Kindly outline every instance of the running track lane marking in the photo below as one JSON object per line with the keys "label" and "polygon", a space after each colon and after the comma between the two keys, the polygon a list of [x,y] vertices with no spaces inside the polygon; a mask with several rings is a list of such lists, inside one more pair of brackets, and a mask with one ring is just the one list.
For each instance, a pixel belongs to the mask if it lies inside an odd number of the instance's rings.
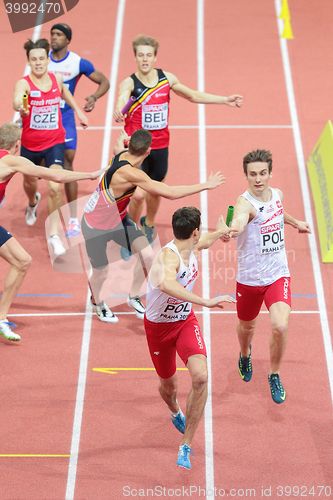
{"label": "running track lane marking", "polygon": [[[296,102],[287,41],[280,36],[280,46],[289,106],[293,130],[293,134],[302,193],[303,203],[306,219],[309,223],[310,227],[314,228],[314,224],[311,206],[311,202],[303,152],[303,148],[297,111]],[[331,394],[331,401],[333,405],[333,355],[331,337],[327,313],[323,282],[321,272],[315,233],[314,232],[308,235],[313,270],[322,332],[329,381]],[[275,0],[275,7],[278,25],[278,33],[281,33],[281,23],[279,19],[279,15],[281,4],[280,0]]]}
{"label": "running track lane marking", "polygon": [[0,458],[69,458],[71,454],[0,454]]}
{"label": "running track lane marking", "polygon": [[[71,450],[71,454],[69,462],[65,500],[73,500],[75,489],[80,440],[84,401],[86,383],[91,331],[92,314],[90,300],[90,291],[88,286],[87,295],[86,308],[83,332],[80,362],[77,392],[72,435]],[[118,0],[118,4],[111,66],[109,80],[110,78],[110,89],[108,95],[102,153],[101,164],[100,168],[104,168],[107,163],[109,153],[111,137],[111,125],[119,63],[120,49],[120,44],[122,33],[126,0]]]}
{"label": "running track lane marking", "polygon": [[[242,124],[234,125],[229,125],[226,124],[222,125],[205,125],[205,128],[210,130],[221,129],[292,129],[292,125],[273,125],[275,124],[267,125],[256,125],[248,124],[240,125]],[[171,125],[167,128],[175,130],[180,129],[190,130],[194,129],[196,130],[200,128],[199,125]],[[77,130],[92,131],[100,130],[104,130],[105,126],[89,126],[86,130],[81,127],[77,127]],[[113,130],[122,130],[123,127],[119,126],[111,126],[110,128]]]}
{"label": "running track lane marking", "polygon": [[[211,361],[211,327],[209,309],[204,307],[202,311],[203,317],[203,331],[207,352],[207,365],[208,375],[207,398],[204,414],[205,442],[205,453],[206,485],[207,498],[213,499],[214,483],[213,431],[212,420],[212,384]],[[205,69],[204,46],[204,0],[197,0],[197,70],[198,90],[204,92],[205,88],[204,67]],[[202,103],[198,105],[199,163],[199,169],[200,183],[207,181],[206,150],[205,106]],[[210,297],[210,284],[209,263],[208,250],[202,250],[202,295],[206,297]],[[207,191],[200,192],[200,204],[202,223],[203,227],[208,227],[208,200]]]}
{"label": "running track lane marking", "polygon": [[[155,368],[153,367],[136,367],[138,368],[130,367],[126,367],[116,368],[110,367],[112,368],[92,368],[92,371],[97,372],[104,373],[112,375],[118,374],[119,371],[126,371],[130,372],[135,371],[144,371],[155,372]],[[186,368],[176,368],[176,371],[188,371],[188,369]]]}
{"label": "running track lane marking", "polygon": [[[58,313],[27,313],[9,314],[8,317],[46,317],[67,316],[83,316],[87,313],[83,312],[60,312]],[[290,314],[320,314],[320,310],[292,310]],[[237,312],[232,310],[228,311],[221,311],[215,310],[217,311],[208,311],[209,314],[235,315]],[[135,315],[135,312],[122,312],[117,311],[116,314],[119,315]],[[196,315],[204,314],[204,310],[194,310]],[[268,314],[268,311],[261,311],[260,314]],[[91,313],[94,315],[96,313]]]}

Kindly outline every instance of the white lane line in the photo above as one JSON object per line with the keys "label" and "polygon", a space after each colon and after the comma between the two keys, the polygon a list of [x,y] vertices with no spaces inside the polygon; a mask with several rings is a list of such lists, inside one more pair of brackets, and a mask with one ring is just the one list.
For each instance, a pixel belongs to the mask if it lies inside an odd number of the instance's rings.
{"label": "white lane line", "polygon": [[[295,95],[287,42],[287,40],[280,37],[280,46],[289,106],[293,130],[293,134],[302,193],[305,216],[311,227],[314,228],[314,223],[311,206],[311,202],[305,164],[300,128],[297,111]],[[317,297],[325,353],[331,394],[331,400],[333,405],[333,356],[331,336],[328,319],[324,289],[316,240],[314,231],[309,237],[309,243]],[[279,0],[275,0],[275,7],[277,19],[280,13],[281,3]],[[278,19],[279,32],[281,32],[281,21]]]}
{"label": "white lane line", "polygon": [[[89,354],[91,331],[92,314],[90,300],[90,292],[88,288],[87,294],[85,318],[83,328],[83,332],[77,390],[73,426],[71,447],[65,500],[73,500],[75,490],[77,469],[84,402]],[[122,35],[125,7],[126,0],[119,0],[118,3],[116,23],[110,74],[110,89],[108,96],[106,115],[101,163],[101,168],[104,168],[107,163],[109,153],[111,137],[111,124],[114,102],[115,91],[120,53],[120,44]]]}
{"label": "white lane line", "polygon": [[[203,318],[203,331],[207,352],[208,374],[208,394],[204,417],[205,439],[205,459],[206,481],[206,492],[207,498],[213,498],[214,484],[214,466],[213,443],[212,406],[212,384],[211,361],[211,331],[210,314],[208,308],[203,308],[202,312]],[[204,0],[197,0],[197,68],[198,90],[205,91],[205,83],[204,70],[205,66],[204,55]],[[198,108],[199,146],[199,167],[200,183],[207,181],[206,132],[205,106],[201,104]],[[208,250],[202,251],[202,294],[205,298],[210,296],[210,279]],[[200,202],[202,222],[202,226],[208,227],[208,199],[207,192],[200,192]]]}
{"label": "white lane line", "polygon": [[[219,129],[292,129],[292,125],[270,125],[266,124],[258,125],[245,124],[231,125],[226,124],[222,125],[205,125],[205,128],[210,130]],[[198,125],[185,125],[179,124],[181,125],[169,125],[169,129],[178,130],[176,129],[187,130],[195,130],[201,127]],[[105,126],[89,126],[86,130],[79,126],[78,125],[77,130],[84,130],[85,132],[89,131],[104,130]],[[124,128],[121,126],[110,126],[110,129],[115,130],[121,130]]]}
{"label": "white lane line", "polygon": [[[85,316],[87,312],[58,312],[56,313],[26,313],[10,314],[7,316],[13,318],[26,317],[66,317]],[[292,310],[290,314],[296,314],[300,315],[305,314],[320,314],[320,310]],[[207,311],[211,315],[235,315],[237,311]],[[135,315],[135,312],[125,311],[117,311],[116,314],[126,316],[131,315]],[[205,314],[205,310],[194,310],[196,315]],[[260,314],[268,314],[268,311],[261,311]]]}

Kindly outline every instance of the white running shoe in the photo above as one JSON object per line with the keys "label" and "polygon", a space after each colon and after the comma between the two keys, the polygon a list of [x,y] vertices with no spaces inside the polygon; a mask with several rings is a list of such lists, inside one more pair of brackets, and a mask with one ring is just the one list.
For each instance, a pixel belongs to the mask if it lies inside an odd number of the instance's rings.
{"label": "white running shoe", "polygon": [[104,301],[103,301],[98,304],[95,304],[92,302],[93,307],[96,313],[99,320],[103,322],[112,323],[117,323],[120,319],[115,315]]}
{"label": "white running shoe", "polygon": [[54,234],[48,238],[48,242],[53,252],[55,258],[56,258],[65,254],[66,250],[58,234]]}
{"label": "white running shoe", "polygon": [[144,318],[145,308],[142,302],[141,301],[139,296],[133,296],[135,297],[128,296],[127,303],[127,304],[135,310],[136,314],[136,315],[139,319],[143,319]]}
{"label": "white running shoe", "polygon": [[78,218],[71,218],[69,219],[68,228],[66,232],[66,237],[71,238],[69,237],[74,237],[80,234],[81,232],[80,222],[79,222]]}
{"label": "white running shoe", "polygon": [[36,223],[37,219],[37,208],[40,202],[41,198],[41,194],[37,191],[35,195],[36,203],[32,208],[30,205],[28,205],[25,212],[25,216],[26,224],[30,226],[34,225]]}
{"label": "white running shoe", "polygon": [[11,330],[10,326],[14,325],[6,319],[0,321],[0,336],[10,341],[17,342],[21,340],[21,336],[15,333]]}

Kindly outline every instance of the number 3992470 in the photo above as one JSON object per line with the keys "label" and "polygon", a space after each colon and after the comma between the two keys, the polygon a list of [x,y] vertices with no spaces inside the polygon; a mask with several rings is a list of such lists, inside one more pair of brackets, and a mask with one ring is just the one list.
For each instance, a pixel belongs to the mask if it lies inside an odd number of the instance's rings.
{"label": "number 3992470", "polygon": [[54,1],[50,1],[48,2],[37,3],[35,2],[6,2],[5,7],[7,14],[49,14],[51,13],[58,14],[62,12],[62,7],[60,2]]}

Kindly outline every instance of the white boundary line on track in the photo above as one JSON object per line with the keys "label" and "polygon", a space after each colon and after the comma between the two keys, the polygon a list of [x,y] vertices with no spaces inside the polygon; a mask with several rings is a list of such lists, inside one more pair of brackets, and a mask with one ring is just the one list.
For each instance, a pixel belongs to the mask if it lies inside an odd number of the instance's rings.
{"label": "white boundary line on track", "polygon": [[[202,312],[204,337],[207,350],[208,378],[208,395],[204,413],[205,447],[206,498],[213,498],[214,484],[214,466],[213,443],[212,408],[212,388],[211,365],[211,326],[209,309],[203,307]],[[205,83],[204,70],[205,66],[204,53],[204,0],[197,0],[197,69],[198,91],[205,91]],[[206,154],[206,143],[205,106],[198,104],[199,144],[199,167],[200,183],[207,181]],[[210,293],[209,278],[209,265],[208,250],[203,250],[202,255],[202,295],[208,298]],[[201,210],[202,226],[208,227],[208,199],[207,192],[205,191],[200,193],[200,206]]]}
{"label": "white boundary line on track", "polygon": [[[77,468],[84,403],[89,353],[91,332],[92,314],[90,299],[90,292],[88,288],[87,294],[85,318],[84,322],[80,360],[75,409],[73,424],[72,438],[66,490],[66,500],[73,500],[75,491]],[[111,138],[111,125],[119,63],[120,51],[120,44],[122,33],[125,9],[126,0],[118,0],[117,14],[110,74],[110,90],[108,95],[102,153],[101,164],[101,168],[105,167],[108,160]]]}
{"label": "white boundary line on track", "polygon": [[[267,125],[263,124],[259,125],[245,124],[232,125],[224,124],[224,125],[221,124],[217,125],[205,125],[205,128],[210,130],[229,129],[292,129],[292,125]],[[167,128],[175,130],[187,130],[198,129],[201,127],[198,125],[183,125],[171,125]],[[86,132],[89,131],[104,130],[105,126],[90,126],[86,129],[84,129],[78,125],[77,130]],[[111,126],[110,129],[115,130],[120,130],[124,127],[120,126]]]}
{"label": "white boundary line on track", "polygon": [[[8,317],[62,317],[62,316],[66,317],[85,316],[87,312],[59,312],[57,313],[27,313],[9,314]],[[320,310],[298,310],[294,311],[291,311],[291,314],[299,314],[297,315],[306,314],[320,314]],[[235,315],[237,311],[221,311],[215,310],[217,311],[209,311],[209,315]],[[116,314],[125,316],[130,315],[135,315],[135,312],[125,311],[120,311],[122,312],[117,311]],[[196,315],[204,314],[204,310],[194,310]],[[260,314],[268,314],[268,311],[261,311]]]}
{"label": "white boundary line on track", "polygon": [[[314,228],[314,224],[311,206],[311,201],[310,197],[301,136],[295,97],[293,81],[289,56],[287,40],[280,37],[280,46],[287,93],[292,125],[298,167],[304,208],[306,220],[309,222],[311,227]],[[309,243],[317,297],[326,360],[331,394],[331,400],[333,405],[333,358],[332,343],[327,313],[324,289],[317,246],[315,233],[309,234]],[[279,19],[279,14],[281,10],[281,4],[280,0],[275,0],[275,7],[278,24],[279,33],[281,33],[282,23]]]}

